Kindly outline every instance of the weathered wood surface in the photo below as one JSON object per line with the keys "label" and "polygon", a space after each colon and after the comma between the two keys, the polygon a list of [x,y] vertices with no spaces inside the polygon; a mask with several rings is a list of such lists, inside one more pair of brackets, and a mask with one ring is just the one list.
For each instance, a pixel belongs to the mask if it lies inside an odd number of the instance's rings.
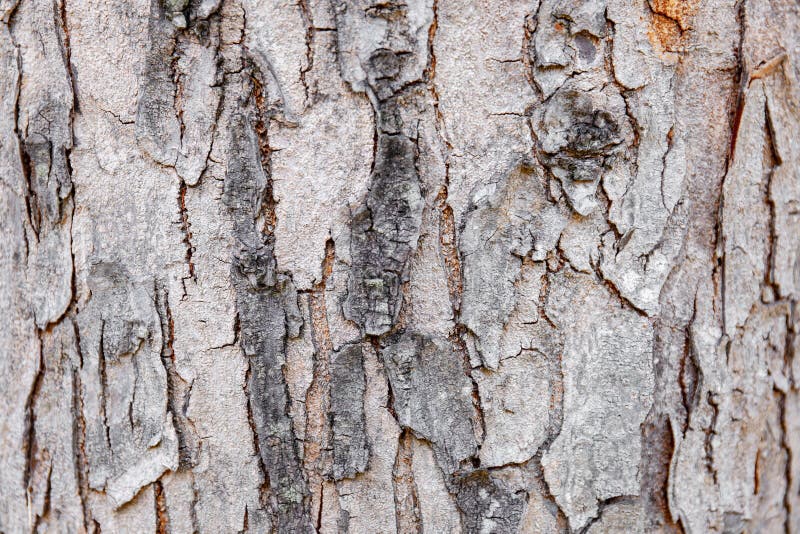
{"label": "weathered wood surface", "polygon": [[800,5],[790,0],[0,0],[0,471],[0,532],[272,532],[287,533],[800,532]]}

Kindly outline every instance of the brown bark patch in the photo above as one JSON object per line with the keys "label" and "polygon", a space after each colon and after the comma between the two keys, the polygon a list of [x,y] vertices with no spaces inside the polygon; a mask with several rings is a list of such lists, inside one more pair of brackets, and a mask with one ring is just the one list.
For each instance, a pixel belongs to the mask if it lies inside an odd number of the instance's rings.
{"label": "brown bark patch", "polygon": [[156,530],[157,534],[169,534],[169,519],[168,517],[166,500],[162,483],[157,481],[153,484],[155,496],[155,507],[157,523],[157,528]]}
{"label": "brown bark patch", "polygon": [[679,0],[651,0],[650,3],[651,8],[654,13],[665,17],[675,22],[679,27],[681,31],[687,31],[690,27],[689,22],[695,13],[697,7],[693,1]]}
{"label": "brown bark patch", "polygon": [[648,39],[658,53],[672,52],[676,52],[679,48],[682,36],[682,31],[680,26],[675,20],[655,12],[648,33]]}
{"label": "brown bark patch", "polygon": [[690,22],[696,11],[696,6],[693,1],[675,0],[651,0],[650,5],[653,15],[648,33],[648,37],[655,50],[660,53],[671,52],[678,52],[681,46],[681,41],[685,32],[691,28]]}

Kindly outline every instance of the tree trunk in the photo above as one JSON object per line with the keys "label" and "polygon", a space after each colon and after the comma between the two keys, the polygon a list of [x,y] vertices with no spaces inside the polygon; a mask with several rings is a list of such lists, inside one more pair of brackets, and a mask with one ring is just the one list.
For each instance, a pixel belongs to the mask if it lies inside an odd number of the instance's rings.
{"label": "tree trunk", "polygon": [[800,131],[800,7],[792,0],[137,0],[3,0],[0,4],[0,218],[2,225],[0,404],[0,532],[276,532],[281,533],[800,532]]}

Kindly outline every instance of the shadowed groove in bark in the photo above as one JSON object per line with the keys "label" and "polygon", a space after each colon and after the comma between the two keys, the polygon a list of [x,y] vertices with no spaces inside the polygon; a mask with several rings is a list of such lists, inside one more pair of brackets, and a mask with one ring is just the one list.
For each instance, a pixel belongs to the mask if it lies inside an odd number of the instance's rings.
{"label": "shadowed groove in bark", "polygon": [[156,304],[160,318],[162,339],[161,358],[166,374],[167,396],[167,407],[172,417],[172,421],[177,434],[179,453],[179,468],[188,469],[194,466],[196,462],[197,446],[197,437],[192,421],[186,416],[191,389],[191,385],[182,379],[176,368],[176,358],[174,346],[175,334],[174,322],[170,306],[168,289],[156,281],[154,288]]}
{"label": "shadowed groove in bark", "polygon": [[312,498],[312,510],[316,510],[317,530],[321,527],[323,482],[331,470],[330,445],[330,423],[328,416],[330,409],[330,357],[333,351],[327,316],[326,296],[327,284],[332,272],[335,259],[335,242],[329,238],[326,242],[326,251],[322,266],[322,278],[309,294],[309,305],[311,313],[311,332],[314,350],[313,377],[306,394],[305,404],[307,413],[306,434],[304,448],[304,466],[308,474]]}
{"label": "shadowed groove in bark", "polygon": [[164,492],[163,485],[159,480],[153,483],[156,518],[156,534],[167,534],[170,532],[169,519]]}

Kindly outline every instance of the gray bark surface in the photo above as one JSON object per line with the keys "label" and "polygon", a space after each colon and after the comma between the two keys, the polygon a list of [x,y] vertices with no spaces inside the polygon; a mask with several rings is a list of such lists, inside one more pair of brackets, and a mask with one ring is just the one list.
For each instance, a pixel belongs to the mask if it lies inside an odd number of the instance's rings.
{"label": "gray bark surface", "polygon": [[0,0],[0,533],[47,532],[507,533],[800,532],[800,4],[786,0]]}

